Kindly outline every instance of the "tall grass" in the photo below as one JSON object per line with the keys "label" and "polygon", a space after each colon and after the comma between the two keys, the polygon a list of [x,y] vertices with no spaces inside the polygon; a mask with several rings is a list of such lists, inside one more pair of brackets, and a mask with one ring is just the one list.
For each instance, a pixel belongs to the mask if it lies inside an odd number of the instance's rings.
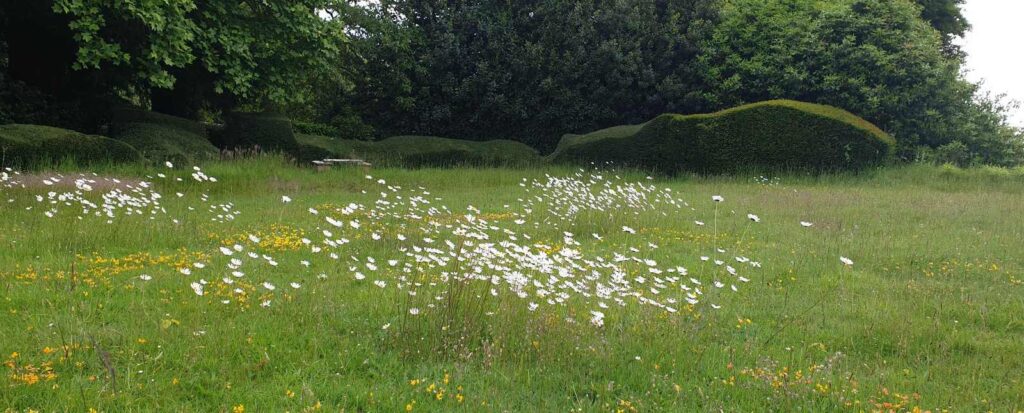
{"label": "tall grass", "polygon": [[[774,185],[754,181],[755,176],[665,178],[632,171],[605,171],[604,176],[666,188],[690,206],[677,209],[583,211],[567,220],[551,219],[525,229],[515,223],[531,195],[519,183],[574,174],[573,169],[375,169],[371,181],[358,169],[337,169],[322,173],[294,166],[278,156],[199,165],[216,183],[192,181],[190,165],[167,168],[115,165],[92,169],[97,175],[153,182],[167,214],[77,219],[76,209],[63,205],[52,219],[35,197],[60,188],[38,184],[0,189],[0,362],[0,405],[13,411],[158,411],[314,411],[853,411],[1016,411],[1024,408],[1024,220],[1024,170],[910,166],[831,176],[778,175]],[[716,295],[717,310],[701,306],[675,314],[635,303],[604,310],[603,328],[588,322],[594,307],[578,296],[559,306],[489,292],[491,286],[463,278],[424,287],[413,296],[395,287],[397,273],[386,260],[406,260],[398,234],[414,238],[417,222],[392,217],[376,220],[355,213],[363,227],[336,229],[322,219],[351,203],[371,206],[389,186],[400,187],[404,198],[425,188],[433,205],[449,205],[451,213],[434,218],[443,225],[457,225],[467,212],[498,227],[524,232],[554,250],[574,247],[587,257],[624,251],[638,258],[682,265],[698,278],[715,267],[698,257],[746,256],[761,263],[738,292]],[[231,277],[217,248],[238,243],[256,252],[246,233],[260,236],[261,252],[273,256],[279,266],[247,261],[232,287],[246,289],[245,301],[218,289],[219,277]],[[324,228],[349,239],[337,261],[312,259],[301,238],[320,240]],[[467,270],[456,257],[445,266],[415,268],[409,276],[426,281]],[[218,220],[208,206],[231,203],[240,213],[232,220]],[[63,165],[36,176],[78,176],[74,165]],[[375,286],[365,258],[374,257],[386,286]],[[201,278],[209,281],[204,297],[195,295],[188,284]],[[369,277],[357,281],[353,265]],[[567,243],[566,230],[580,246]]]}

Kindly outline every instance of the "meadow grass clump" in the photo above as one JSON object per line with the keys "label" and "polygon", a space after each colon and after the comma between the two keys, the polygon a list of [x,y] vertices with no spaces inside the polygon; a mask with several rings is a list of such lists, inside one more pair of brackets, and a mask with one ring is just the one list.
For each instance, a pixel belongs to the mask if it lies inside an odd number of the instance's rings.
{"label": "meadow grass clump", "polygon": [[0,404],[16,410],[235,410],[479,411],[738,410],[747,411],[1010,410],[1022,405],[1020,344],[1023,224],[1003,218],[1023,206],[1017,178],[978,171],[947,179],[940,167],[915,167],[837,176],[714,177],[656,178],[631,170],[523,169],[476,168],[310,172],[279,156],[265,156],[192,165],[109,165],[87,173],[69,167],[47,172],[0,171],[0,245],[0,285],[7,292],[0,311]]}

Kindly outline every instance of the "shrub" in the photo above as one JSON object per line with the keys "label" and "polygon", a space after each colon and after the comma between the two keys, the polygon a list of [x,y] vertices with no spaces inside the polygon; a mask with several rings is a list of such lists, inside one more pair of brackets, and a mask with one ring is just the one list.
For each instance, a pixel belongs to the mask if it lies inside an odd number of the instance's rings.
{"label": "shrub", "polygon": [[747,169],[827,171],[832,170],[854,170],[880,164],[890,158],[895,144],[892,138],[870,123],[845,111],[833,107],[792,101],[776,100],[741,106],[712,114],[686,115],[664,114],[639,127],[630,135],[630,129],[604,130],[592,135],[573,137],[562,143],[551,157],[555,162],[613,162],[671,173],[685,171],[704,173],[730,172]]}
{"label": "shrub", "polygon": [[193,134],[206,137],[207,133],[206,126],[197,121],[151,111],[132,106],[120,106],[112,109],[112,124],[139,123],[147,123],[163,125],[169,127]]}
{"label": "shrub", "polygon": [[473,141],[427,136],[395,136],[374,143],[371,150],[376,158],[383,161],[395,161],[403,165],[413,167],[466,165],[483,166],[510,166],[530,164],[539,160],[537,151],[523,143],[507,140]]}
{"label": "shrub", "polygon": [[312,122],[298,121],[293,121],[292,124],[295,132],[308,135],[313,135],[333,137],[339,137],[342,135],[341,130],[334,126],[326,124]]}
{"label": "shrub", "polygon": [[965,167],[970,166],[973,158],[967,145],[959,141],[952,142],[935,148],[933,153],[935,162],[941,164],[952,164],[961,167]]}
{"label": "shrub", "polygon": [[483,166],[507,166],[524,165],[537,162],[541,159],[535,150],[524,144],[512,141],[500,140],[479,142],[427,136],[397,136],[375,142],[339,139],[322,136],[300,134],[295,136],[302,146],[308,146],[307,153],[314,153],[312,147],[326,151],[335,157],[364,159],[376,163],[392,164],[411,167],[466,165]]}
{"label": "shrub", "polygon": [[335,157],[333,153],[322,147],[314,145],[310,145],[299,143],[297,153],[295,154],[295,158],[298,162],[305,163],[312,162],[310,161],[325,159]]}
{"label": "shrub", "polygon": [[186,119],[143,110],[138,108],[120,108],[114,110],[110,133],[113,138],[127,143],[138,149],[144,156],[153,161],[168,161],[185,163],[215,157],[219,151],[208,139],[205,125]]}
{"label": "shrub", "polygon": [[328,157],[349,158],[366,158],[370,151],[369,147],[373,143],[364,141],[340,139],[326,136],[300,133],[296,135],[296,139],[301,146],[306,148],[306,153],[312,153],[313,148],[320,149],[325,155],[320,159]]}
{"label": "shrub", "polygon": [[568,134],[562,136],[557,146],[556,151],[568,146],[578,145],[599,140],[630,137],[640,130],[646,124],[639,124],[637,125],[628,125],[616,126],[592,132],[584,135]]}
{"label": "shrub", "polygon": [[126,162],[141,162],[142,157],[138,150],[126,143],[98,135],[88,135],[65,129],[40,125],[10,124],[0,126],[0,162],[4,166],[13,166],[26,168],[49,165],[69,160],[81,165],[101,163]]}
{"label": "shrub", "polygon": [[223,149],[249,148],[258,147],[264,151],[279,151],[294,155],[298,153],[299,146],[294,134],[291,121],[286,116],[270,113],[230,112],[225,117],[225,126],[223,130],[212,137],[215,145]]}

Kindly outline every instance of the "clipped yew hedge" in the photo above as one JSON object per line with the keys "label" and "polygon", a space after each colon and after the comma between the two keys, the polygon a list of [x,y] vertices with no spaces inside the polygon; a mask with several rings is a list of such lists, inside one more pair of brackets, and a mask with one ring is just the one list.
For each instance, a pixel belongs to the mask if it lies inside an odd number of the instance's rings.
{"label": "clipped yew hedge", "polygon": [[188,163],[217,157],[218,150],[210,141],[205,126],[199,122],[131,107],[114,109],[109,133],[112,138],[125,142],[136,148],[148,159],[155,162],[170,161],[177,163]]}
{"label": "clipped yew hedge", "polygon": [[746,105],[711,114],[687,115],[664,114],[642,125],[605,130],[586,135],[566,135],[550,159],[556,162],[597,163],[611,162],[616,164],[652,169],[669,173],[680,172],[717,173],[750,170],[802,170],[813,171],[856,170],[885,163],[891,156],[896,143],[891,137],[872,124],[850,113],[834,107],[786,100],[775,100]]}
{"label": "clipped yew hedge", "polygon": [[383,161],[393,161],[402,165],[414,167],[438,167],[462,165],[481,166],[504,166],[525,165],[539,160],[538,152],[524,143],[507,140],[474,141],[428,136],[417,136],[407,135],[392,137],[372,143],[373,156]]}
{"label": "clipped yew hedge", "polygon": [[276,151],[291,154],[298,154],[300,150],[290,119],[283,115],[274,113],[252,112],[231,112],[225,115],[225,124],[224,129],[210,137],[214,144],[222,149],[248,149],[257,147],[264,151],[272,152]]}
{"label": "clipped yew hedge", "polygon": [[378,164],[412,167],[441,167],[462,165],[479,166],[519,166],[539,163],[541,159],[536,150],[522,143],[508,140],[471,141],[429,136],[397,136],[377,141],[346,140],[322,136],[300,134],[296,137],[309,154],[319,150],[326,151],[336,157],[348,158],[353,157],[363,159]]}
{"label": "clipped yew hedge", "polygon": [[143,160],[141,153],[131,145],[120,141],[97,135],[87,135],[75,131],[42,125],[9,124],[0,126],[0,163],[4,166],[27,168],[57,164],[66,161],[81,165],[129,162],[139,162]]}

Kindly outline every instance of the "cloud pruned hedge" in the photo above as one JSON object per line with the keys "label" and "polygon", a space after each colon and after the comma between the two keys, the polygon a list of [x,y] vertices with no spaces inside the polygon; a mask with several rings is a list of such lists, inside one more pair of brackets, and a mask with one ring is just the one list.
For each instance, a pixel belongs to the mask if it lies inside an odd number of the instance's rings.
{"label": "cloud pruned hedge", "polygon": [[428,136],[397,136],[378,141],[366,141],[338,139],[321,136],[300,134],[296,136],[302,147],[314,147],[328,152],[338,157],[355,157],[379,164],[413,167],[436,167],[460,165],[485,166],[506,166],[527,165],[539,162],[540,158],[536,150],[522,143],[508,140],[471,141]]}
{"label": "cloud pruned hedge", "polygon": [[199,122],[135,108],[120,108],[114,110],[110,131],[111,137],[132,145],[151,161],[158,162],[169,160],[176,163],[186,163],[217,157],[218,149],[210,142],[205,126]]}
{"label": "cloud pruned hedge", "polygon": [[607,162],[656,170],[669,173],[680,172],[717,173],[752,169],[765,170],[806,170],[811,171],[856,170],[884,163],[891,157],[895,144],[891,137],[872,124],[848,112],[829,106],[785,100],[773,100],[741,106],[710,114],[686,115],[664,114],[638,127],[608,129],[581,136],[566,135],[550,158],[556,162]]}
{"label": "cloud pruned hedge", "polygon": [[291,120],[283,115],[275,113],[249,112],[230,112],[225,115],[225,128],[212,136],[214,144],[222,149],[248,149],[257,147],[264,151],[277,151],[295,155],[299,152],[299,144],[296,139]]}
{"label": "cloud pruned hedge", "polygon": [[0,126],[0,162],[4,166],[10,166],[26,168],[56,164],[68,160],[80,165],[126,162],[139,162],[144,159],[139,151],[127,143],[101,136],[83,134],[75,131],[42,125],[9,124]]}

